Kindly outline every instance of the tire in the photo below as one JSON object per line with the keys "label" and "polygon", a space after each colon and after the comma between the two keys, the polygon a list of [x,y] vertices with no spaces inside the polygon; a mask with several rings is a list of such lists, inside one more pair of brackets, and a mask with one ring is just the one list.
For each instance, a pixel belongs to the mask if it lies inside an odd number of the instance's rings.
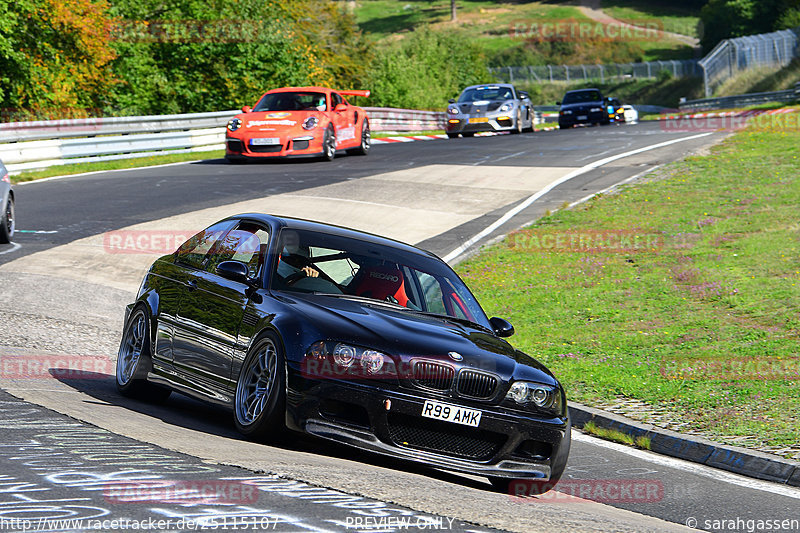
{"label": "tire", "polygon": [[323,139],[323,150],[322,159],[328,161],[332,161],[335,157],[336,147],[336,137],[335,132],[332,126],[328,126],[325,132]]}
{"label": "tire", "polygon": [[361,143],[359,147],[352,149],[350,149],[346,152],[349,154],[360,155],[364,156],[368,154],[371,147],[371,134],[369,124],[365,118],[362,124],[361,135]]}
{"label": "tire", "polygon": [[244,361],[237,382],[234,405],[234,421],[238,431],[249,438],[274,440],[282,435],[285,430],[285,364],[281,346],[274,335],[266,334],[255,342]]}
{"label": "tire", "polygon": [[518,109],[516,116],[515,124],[514,129],[510,131],[513,134],[521,134],[523,130],[520,111]]}
{"label": "tire", "polygon": [[167,399],[172,391],[147,382],[145,377],[152,366],[152,350],[150,321],[144,306],[135,308],[124,329],[116,364],[116,380],[117,389],[122,395],[158,403]]}
{"label": "tire", "polygon": [[9,193],[7,204],[3,213],[0,213],[0,243],[6,244],[11,243],[14,236],[16,223],[14,197]]}
{"label": "tire", "polygon": [[457,133],[448,133],[446,134],[449,139],[451,139],[458,138],[459,134]]}

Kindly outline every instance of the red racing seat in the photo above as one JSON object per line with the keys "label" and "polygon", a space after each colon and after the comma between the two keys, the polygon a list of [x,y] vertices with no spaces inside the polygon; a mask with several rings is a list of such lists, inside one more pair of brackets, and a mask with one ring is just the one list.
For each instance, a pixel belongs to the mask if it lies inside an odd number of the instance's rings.
{"label": "red racing seat", "polygon": [[407,306],[408,300],[404,285],[404,279],[401,270],[395,266],[369,266],[361,269],[356,276],[352,284],[354,295],[363,296],[379,300],[386,300],[390,297],[397,301],[400,305]]}

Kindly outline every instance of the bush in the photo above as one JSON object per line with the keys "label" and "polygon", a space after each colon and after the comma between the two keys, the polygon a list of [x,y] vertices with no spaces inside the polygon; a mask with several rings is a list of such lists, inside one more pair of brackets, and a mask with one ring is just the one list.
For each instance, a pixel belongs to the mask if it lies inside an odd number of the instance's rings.
{"label": "bush", "polygon": [[490,81],[485,58],[480,48],[462,37],[458,31],[446,31],[421,28],[409,34],[401,40],[388,45],[376,51],[367,75],[366,87],[372,90],[370,105],[390,107],[439,110],[447,105],[447,100],[457,96],[465,86]]}

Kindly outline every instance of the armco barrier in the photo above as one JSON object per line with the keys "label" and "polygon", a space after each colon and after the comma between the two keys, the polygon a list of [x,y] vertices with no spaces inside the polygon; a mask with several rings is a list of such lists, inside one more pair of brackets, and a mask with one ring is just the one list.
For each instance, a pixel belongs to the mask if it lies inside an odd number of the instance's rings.
{"label": "armco barrier", "polygon": [[778,102],[781,103],[789,103],[800,101],[800,83],[798,83],[794,89],[772,92],[753,93],[733,96],[686,101],[679,106],[681,111],[692,111],[711,110],[739,108],[766,103]]}
{"label": "armco barrier", "polygon": [[[225,126],[228,120],[240,111],[232,110],[209,113],[123,117],[109,117],[6,123],[0,124],[0,158],[11,173],[65,164],[151,156],[172,153],[218,150],[224,148]],[[426,111],[386,108],[364,108],[369,115],[371,130],[376,131],[416,131],[444,129],[445,113]]]}

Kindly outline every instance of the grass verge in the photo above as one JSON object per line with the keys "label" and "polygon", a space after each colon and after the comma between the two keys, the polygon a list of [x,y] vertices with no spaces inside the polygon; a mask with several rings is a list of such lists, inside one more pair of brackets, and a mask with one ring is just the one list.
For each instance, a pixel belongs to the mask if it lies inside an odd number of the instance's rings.
{"label": "grass verge", "polygon": [[39,170],[27,171],[11,176],[12,183],[19,183],[57,176],[103,171],[143,167],[181,162],[211,159],[218,159],[224,157],[224,150],[214,150],[216,151],[196,152],[164,155],[108,161],[61,165]]}
{"label": "grass verge", "polygon": [[590,421],[585,424],[581,429],[585,432],[603,439],[627,445],[649,450],[651,446],[651,438],[644,436],[639,436],[635,437],[629,434],[616,430],[598,427],[595,423]]}
{"label": "grass verge", "polygon": [[796,126],[779,131],[747,129],[730,137],[705,156],[693,156],[664,168],[646,183],[625,187],[617,193],[544,217],[526,231],[517,233],[459,266],[460,272],[491,314],[508,317],[517,327],[517,346],[549,366],[563,382],[571,399],[600,407],[630,399],[665,413],[663,426],[698,431],[722,442],[800,454],[800,355],[800,227],[797,221],[797,206],[800,202],[800,134]]}

